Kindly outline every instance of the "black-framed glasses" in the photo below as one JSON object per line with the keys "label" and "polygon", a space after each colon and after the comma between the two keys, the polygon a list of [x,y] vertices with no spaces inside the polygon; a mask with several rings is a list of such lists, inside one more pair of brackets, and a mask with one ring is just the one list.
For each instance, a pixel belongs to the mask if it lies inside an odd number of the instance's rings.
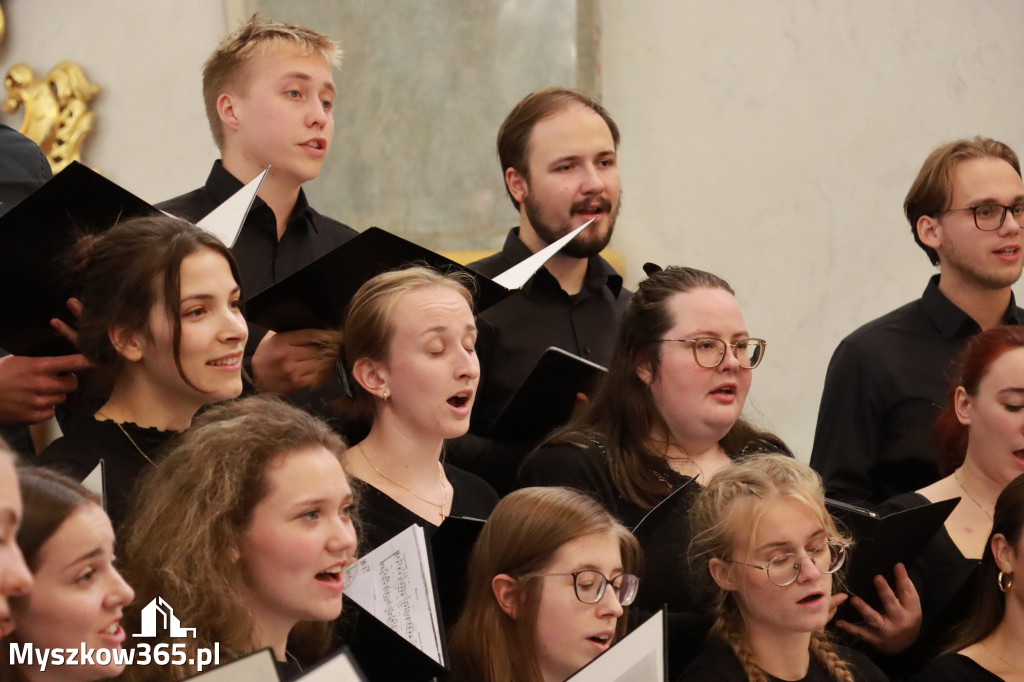
{"label": "black-framed glasses", "polygon": [[657,339],[656,342],[675,342],[691,344],[695,360],[699,366],[709,369],[717,368],[724,359],[727,348],[731,348],[742,369],[752,369],[758,366],[763,358],[766,348],[766,340],[757,338],[747,338],[730,343],[715,337],[697,337],[689,339]]}
{"label": "black-framed glasses", "polygon": [[974,206],[947,209],[941,213],[972,210],[976,227],[982,231],[995,231],[1003,225],[1008,212],[1011,213],[1018,226],[1024,228],[1024,204],[1018,204],[1011,206],[1006,206],[994,203],[985,203]]}
{"label": "black-framed glasses", "polygon": [[522,577],[539,577],[572,576],[576,598],[584,604],[596,604],[603,598],[607,586],[611,585],[618,601],[621,606],[628,606],[635,600],[639,585],[639,579],[635,574],[623,573],[612,579],[608,579],[599,571],[592,569],[586,569],[569,573],[556,573],[530,574]]}
{"label": "black-framed glasses", "polygon": [[832,574],[839,570],[845,562],[849,545],[837,540],[830,540],[803,554],[788,553],[773,558],[765,565],[758,565],[727,559],[723,559],[730,563],[738,564],[765,571],[769,580],[774,584],[780,587],[788,586],[797,580],[803,567],[804,559],[808,558],[819,572],[825,574]]}

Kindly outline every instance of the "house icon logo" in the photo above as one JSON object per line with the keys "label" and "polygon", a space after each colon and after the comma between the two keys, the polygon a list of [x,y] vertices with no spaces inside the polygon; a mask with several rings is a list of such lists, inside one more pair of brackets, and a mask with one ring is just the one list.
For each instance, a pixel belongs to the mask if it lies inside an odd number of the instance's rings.
{"label": "house icon logo", "polygon": [[174,616],[172,607],[160,597],[156,597],[142,609],[141,624],[141,632],[133,635],[133,637],[148,638],[157,636],[157,622],[162,623],[162,629],[167,631],[170,637],[179,637],[196,636],[196,628],[182,628],[178,618]]}

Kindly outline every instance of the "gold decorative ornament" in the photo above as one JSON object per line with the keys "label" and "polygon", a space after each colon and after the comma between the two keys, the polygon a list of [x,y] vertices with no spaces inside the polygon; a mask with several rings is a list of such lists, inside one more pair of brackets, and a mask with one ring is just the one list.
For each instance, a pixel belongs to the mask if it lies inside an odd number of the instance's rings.
{"label": "gold decorative ornament", "polygon": [[[1012,586],[1013,580],[1012,572],[1005,574],[1001,571],[999,571],[997,577],[997,583],[1000,590],[1005,593],[1009,591]],[[1005,583],[1003,582],[1005,577]]]}
{"label": "gold decorative ornament", "polygon": [[87,110],[87,104],[99,91],[99,87],[89,82],[78,65],[70,60],[58,63],[44,78],[36,78],[31,68],[23,63],[12,66],[6,74],[4,112],[15,113],[24,103],[24,116],[20,132],[36,142],[46,155],[55,174],[74,161],[80,161],[82,143],[92,127],[94,113]]}

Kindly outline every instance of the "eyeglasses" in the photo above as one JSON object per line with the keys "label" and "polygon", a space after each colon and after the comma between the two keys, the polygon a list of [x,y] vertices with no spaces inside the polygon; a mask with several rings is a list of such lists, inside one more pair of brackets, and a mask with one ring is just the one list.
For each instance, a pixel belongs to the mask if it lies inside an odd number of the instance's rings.
{"label": "eyeglasses", "polygon": [[941,213],[972,210],[976,227],[983,231],[995,231],[1003,225],[1007,212],[1011,212],[1014,219],[1020,227],[1024,228],[1024,204],[1018,204],[1011,206],[1005,206],[993,203],[986,203],[978,205],[946,210]]}
{"label": "eyeglasses", "polygon": [[768,579],[774,584],[780,587],[785,587],[796,581],[800,574],[804,558],[809,558],[819,572],[825,574],[832,574],[841,568],[845,561],[849,544],[833,540],[824,543],[803,554],[788,553],[775,557],[763,566],[727,559],[723,559],[730,563],[738,564],[766,571]]}
{"label": "eyeglasses", "polygon": [[755,338],[740,339],[732,344],[715,337],[698,337],[690,339],[657,339],[653,342],[676,342],[692,344],[692,348],[695,360],[700,367],[711,369],[718,367],[724,359],[727,347],[731,348],[742,369],[752,369],[758,366],[763,358],[766,348],[766,340]]}
{"label": "eyeglasses", "polygon": [[623,573],[612,579],[607,578],[600,572],[591,568],[570,573],[531,574],[522,577],[550,577],[572,575],[574,584],[575,594],[578,600],[585,604],[596,604],[603,598],[607,586],[611,585],[618,601],[621,606],[628,606],[635,600],[639,585],[639,579],[635,574]]}

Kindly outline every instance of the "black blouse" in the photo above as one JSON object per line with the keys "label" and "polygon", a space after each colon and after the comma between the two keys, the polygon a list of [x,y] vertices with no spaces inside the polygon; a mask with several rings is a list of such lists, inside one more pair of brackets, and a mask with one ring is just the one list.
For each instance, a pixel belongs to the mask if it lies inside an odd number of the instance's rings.
{"label": "black blouse", "polygon": [[983,667],[972,659],[960,654],[951,654],[935,660],[913,677],[908,682],[1001,682],[1003,679]]}
{"label": "black blouse", "polygon": [[178,432],[140,427],[132,423],[118,424],[109,420],[101,421],[91,418],[82,418],[71,433],[53,441],[34,462],[62,472],[81,482],[103,459],[105,463],[106,510],[116,533],[127,519],[132,493],[136,482],[147,469],[154,466],[146,457],[158,464],[165,444]]}
{"label": "black blouse", "polygon": [[[678,682],[747,682],[747,674],[729,646],[717,638],[707,646],[678,679]],[[888,682],[886,675],[864,655],[854,650],[836,645],[836,651],[840,657],[850,668],[856,682]],[[798,680],[787,681],[765,673],[769,682],[836,682],[825,667],[812,656],[807,674]]]}

